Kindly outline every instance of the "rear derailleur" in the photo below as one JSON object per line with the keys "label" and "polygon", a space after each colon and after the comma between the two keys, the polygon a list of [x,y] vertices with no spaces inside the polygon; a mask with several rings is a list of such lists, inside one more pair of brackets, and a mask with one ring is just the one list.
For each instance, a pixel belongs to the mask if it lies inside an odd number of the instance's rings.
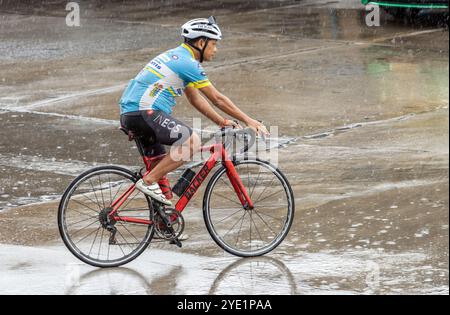
{"label": "rear derailleur", "polygon": [[116,245],[117,243],[116,235],[117,233],[117,228],[115,227],[116,221],[112,218],[109,215],[113,209],[111,208],[105,208],[100,212],[99,216],[99,220],[101,224],[104,229],[111,233],[109,240],[109,245]]}

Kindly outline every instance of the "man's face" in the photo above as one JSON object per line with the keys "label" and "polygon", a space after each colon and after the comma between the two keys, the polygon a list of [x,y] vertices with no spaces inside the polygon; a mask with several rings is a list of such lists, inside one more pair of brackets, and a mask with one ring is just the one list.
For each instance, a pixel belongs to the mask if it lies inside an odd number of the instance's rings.
{"label": "man's face", "polygon": [[[207,47],[204,53],[204,60],[207,61],[212,61],[214,57],[217,52],[217,40],[209,40],[208,43]],[[201,40],[201,43],[200,43],[202,47],[203,48],[207,41]]]}

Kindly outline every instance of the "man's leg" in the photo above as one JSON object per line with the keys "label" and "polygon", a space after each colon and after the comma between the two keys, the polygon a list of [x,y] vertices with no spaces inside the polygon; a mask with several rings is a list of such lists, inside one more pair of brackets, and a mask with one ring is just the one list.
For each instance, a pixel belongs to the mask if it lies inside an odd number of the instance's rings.
{"label": "man's leg", "polygon": [[170,207],[172,204],[163,193],[158,183],[158,181],[168,173],[178,168],[186,162],[190,160],[194,153],[199,150],[200,144],[200,137],[194,133],[191,128],[186,125],[182,122],[161,111],[156,111],[150,110],[148,111],[141,111],[144,123],[144,129],[148,129],[148,134],[153,136],[154,140],[159,144],[171,146],[170,154],[161,160],[150,173],[136,183],[136,188],[152,198]]}
{"label": "man's leg", "polygon": [[195,153],[199,151],[201,144],[200,138],[194,131],[187,141],[180,146],[172,147],[170,153],[165,156],[152,170],[148,175],[143,178],[144,182],[148,185],[158,182],[162,177],[168,174],[168,173],[177,169],[187,162],[187,160],[191,159]]}

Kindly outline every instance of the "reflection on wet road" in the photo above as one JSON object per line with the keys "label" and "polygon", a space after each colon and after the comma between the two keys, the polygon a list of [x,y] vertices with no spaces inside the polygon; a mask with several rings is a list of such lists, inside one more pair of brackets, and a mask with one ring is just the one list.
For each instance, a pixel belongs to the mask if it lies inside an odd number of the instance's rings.
{"label": "reflection on wet road", "polygon": [[[123,295],[146,294],[231,294],[235,295],[286,294],[369,294],[390,293],[413,294],[448,294],[448,287],[433,287],[430,282],[433,276],[445,278],[445,270],[438,270],[426,265],[420,268],[414,267],[416,263],[425,261],[425,255],[411,252],[400,255],[388,255],[363,251],[336,253],[331,251],[283,257],[279,256],[242,259],[228,257],[216,258],[177,253],[155,249],[147,252],[138,260],[124,268],[96,269],[83,265],[67,256],[60,247],[42,248],[29,248],[14,246],[1,246],[2,251],[6,251],[15,257],[14,262],[4,256],[0,258],[3,268],[0,272],[4,286],[0,289],[0,294],[27,294],[39,292],[41,294],[102,294]],[[425,285],[420,291],[414,288],[414,281],[424,281]],[[407,268],[407,275],[403,274]]]}

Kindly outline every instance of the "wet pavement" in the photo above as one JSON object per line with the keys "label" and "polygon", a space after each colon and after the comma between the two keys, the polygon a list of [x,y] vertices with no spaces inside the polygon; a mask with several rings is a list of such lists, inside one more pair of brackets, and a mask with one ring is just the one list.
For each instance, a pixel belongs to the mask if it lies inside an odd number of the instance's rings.
{"label": "wet pavement", "polygon": [[[155,249],[148,251],[138,260],[122,268],[104,269],[94,269],[80,263],[73,258],[65,254],[63,247],[27,248],[16,246],[1,246],[2,251],[6,251],[15,257],[14,262],[4,256],[0,256],[2,282],[10,289],[0,292],[10,294],[66,294],[70,295],[85,294],[107,294],[118,295],[151,294],[227,294],[246,295],[271,294],[372,294],[376,293],[443,294],[448,293],[448,289],[445,285],[435,286],[432,281],[446,276],[445,269],[437,271],[427,263],[426,255],[413,252],[404,252],[400,254],[388,254],[377,251],[364,250],[344,252],[325,251],[316,253],[302,252],[292,256],[276,254],[271,256],[247,259],[239,259],[231,257],[213,257],[188,254],[165,250]],[[423,282],[419,291],[413,282]],[[404,277],[404,270],[408,270],[408,276]],[[270,290],[266,285],[270,281]]]}
{"label": "wet pavement", "polygon": [[[0,6],[0,192],[0,293],[119,294],[231,294],[267,293],[269,283],[272,294],[448,294],[448,105],[449,101],[448,32],[439,21],[397,21],[386,15],[382,15],[382,27],[369,28],[365,25],[363,11],[358,1],[217,1],[129,2],[81,2],[81,28],[65,27],[65,1],[29,5],[5,0]],[[57,230],[56,217],[58,201],[65,188],[77,174],[94,166],[112,164],[139,170],[140,163],[137,151],[117,129],[119,116],[117,102],[125,85],[153,55],[177,45],[179,22],[200,14],[215,14],[223,25],[226,39],[221,43],[217,60],[205,66],[211,80],[246,112],[278,128],[281,138],[297,140],[280,148],[278,162],[293,187],[296,204],[296,217],[288,238],[269,256],[254,260],[240,260],[222,252],[207,234],[201,211],[202,190],[186,212],[187,230],[191,237],[180,250],[162,242],[153,244],[147,252],[125,268],[102,271],[82,265],[62,246]],[[176,107],[175,115],[189,123],[198,116],[183,98]],[[212,124],[203,119],[201,127],[212,130]],[[171,174],[172,183],[179,174]]]}

